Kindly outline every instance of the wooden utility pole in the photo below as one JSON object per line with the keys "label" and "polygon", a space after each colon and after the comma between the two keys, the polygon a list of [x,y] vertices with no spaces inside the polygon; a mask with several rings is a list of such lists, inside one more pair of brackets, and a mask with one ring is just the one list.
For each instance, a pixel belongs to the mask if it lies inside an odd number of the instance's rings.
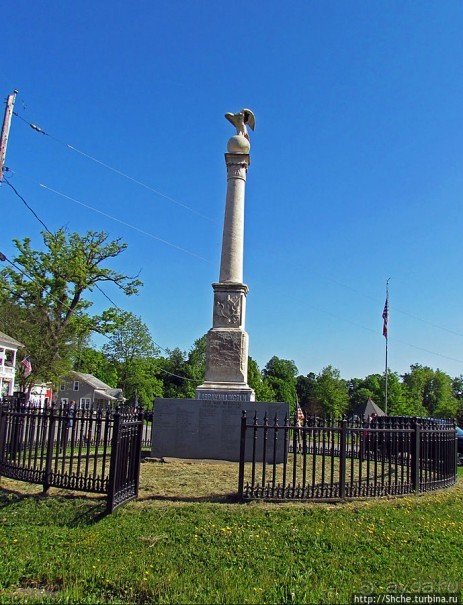
{"label": "wooden utility pole", "polygon": [[6,155],[7,145],[9,133],[14,106],[16,95],[19,92],[15,89],[14,92],[7,97],[4,117],[1,134],[0,145],[0,184],[3,177],[3,171]]}

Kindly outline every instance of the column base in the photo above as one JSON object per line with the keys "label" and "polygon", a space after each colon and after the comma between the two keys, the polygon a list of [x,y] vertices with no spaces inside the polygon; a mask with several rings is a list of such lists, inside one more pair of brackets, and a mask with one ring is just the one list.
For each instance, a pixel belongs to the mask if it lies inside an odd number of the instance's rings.
{"label": "column base", "polygon": [[255,401],[255,393],[253,389],[246,384],[238,384],[234,382],[216,382],[206,381],[196,389],[195,395],[196,399],[204,400],[227,401]]}

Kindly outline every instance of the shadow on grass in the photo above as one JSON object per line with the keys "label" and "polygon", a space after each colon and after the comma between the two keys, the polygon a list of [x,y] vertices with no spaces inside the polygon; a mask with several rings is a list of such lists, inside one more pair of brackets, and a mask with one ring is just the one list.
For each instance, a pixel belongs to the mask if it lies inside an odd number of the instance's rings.
{"label": "shadow on grass", "polygon": [[146,496],[139,496],[134,502],[138,502],[157,501],[195,503],[220,503],[224,504],[237,503],[243,502],[236,493],[228,493],[224,494],[213,494],[202,496],[166,496],[157,494]]}
{"label": "shadow on grass", "polygon": [[[106,498],[85,495],[81,493],[75,494],[58,494],[48,495],[44,493],[25,493],[17,490],[0,487],[0,511],[7,511],[12,506],[22,503],[35,503],[43,507],[47,523],[50,523],[49,519],[53,518],[53,524],[58,526],[75,527],[83,525],[92,525],[107,516],[106,505]],[[71,506],[64,511],[61,505],[62,501],[67,501],[71,502]],[[37,512],[36,506],[33,512]]]}

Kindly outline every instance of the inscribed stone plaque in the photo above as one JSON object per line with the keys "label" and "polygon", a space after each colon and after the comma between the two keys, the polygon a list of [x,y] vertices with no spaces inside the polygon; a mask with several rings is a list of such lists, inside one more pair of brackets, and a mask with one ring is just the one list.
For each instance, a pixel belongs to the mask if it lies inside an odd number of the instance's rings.
{"label": "inscribed stone plaque", "polygon": [[[239,461],[240,451],[241,419],[243,410],[247,412],[248,424],[251,424],[256,413],[259,424],[262,424],[266,412],[269,420],[269,426],[272,427],[276,415],[279,425],[283,424],[285,416],[289,414],[289,404],[281,403],[181,399],[166,399],[156,398],[153,410],[152,457],[171,457]],[[276,445],[276,462],[281,463],[285,458],[283,443],[283,430],[279,430]],[[273,460],[274,435],[273,428],[268,430],[266,457],[268,462]],[[253,440],[253,429],[247,429],[245,459],[248,461],[252,459]],[[257,435],[256,460],[260,462],[263,458],[263,430],[258,430]]]}

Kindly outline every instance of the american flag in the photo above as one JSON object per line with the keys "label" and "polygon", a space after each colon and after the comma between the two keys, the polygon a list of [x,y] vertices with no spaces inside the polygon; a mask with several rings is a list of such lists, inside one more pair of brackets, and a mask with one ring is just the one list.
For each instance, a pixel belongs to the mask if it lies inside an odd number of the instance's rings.
{"label": "american flag", "polygon": [[305,417],[302,409],[299,404],[298,402],[296,408],[298,426],[303,426],[305,419]]}
{"label": "american flag", "polygon": [[30,356],[26,356],[21,362],[25,369],[25,375],[27,376],[31,373],[32,369],[32,367],[30,361]]}
{"label": "american flag", "polygon": [[388,336],[388,323],[389,313],[388,302],[388,298],[386,297],[384,308],[382,315],[383,321],[383,335],[387,340]]}

